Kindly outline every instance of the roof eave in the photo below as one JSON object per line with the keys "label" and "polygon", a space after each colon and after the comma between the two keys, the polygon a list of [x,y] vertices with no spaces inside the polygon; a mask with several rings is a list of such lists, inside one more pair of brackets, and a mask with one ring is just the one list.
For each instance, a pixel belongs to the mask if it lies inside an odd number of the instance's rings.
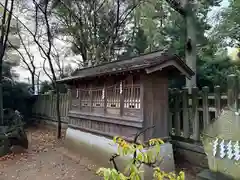
{"label": "roof eave", "polygon": [[174,66],[174,67],[179,70],[178,71],[185,75],[188,79],[192,79],[191,78],[195,73],[180,59],[171,59],[173,60],[166,61],[161,64],[153,66],[146,68],[145,69],[146,73],[149,74],[154,72],[163,70],[165,68],[170,66]]}

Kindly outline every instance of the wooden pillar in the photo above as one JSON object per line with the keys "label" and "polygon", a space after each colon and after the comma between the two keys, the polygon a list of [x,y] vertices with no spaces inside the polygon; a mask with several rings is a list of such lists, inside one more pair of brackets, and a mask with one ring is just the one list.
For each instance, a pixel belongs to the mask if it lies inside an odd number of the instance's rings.
{"label": "wooden pillar", "polygon": [[72,96],[71,89],[68,89],[67,95],[68,99],[68,110],[69,112],[72,108]]}
{"label": "wooden pillar", "polygon": [[93,99],[92,86],[90,88],[90,112],[94,111],[93,110]]}
{"label": "wooden pillar", "polygon": [[204,129],[208,126],[210,122],[209,111],[208,96],[209,89],[208,87],[204,87],[202,88],[202,92],[203,108],[203,125]]}
{"label": "wooden pillar", "polygon": [[176,136],[180,136],[181,132],[180,121],[180,96],[181,98],[179,89],[173,89],[174,99],[174,122],[175,134]]}
{"label": "wooden pillar", "polygon": [[[168,116],[168,123],[169,135],[172,135],[173,121],[172,119],[173,115],[172,110],[172,106],[171,108],[169,103]],[[168,99],[172,99],[173,95],[172,89],[169,88],[168,91],[168,95],[170,98]]]}
{"label": "wooden pillar", "polygon": [[214,89],[215,103],[215,109],[216,109],[215,113],[215,117],[218,117],[221,111],[221,99],[220,86],[215,86]]}
{"label": "wooden pillar", "polygon": [[184,138],[189,138],[190,136],[190,124],[189,120],[190,122],[189,116],[188,101],[189,103],[188,92],[188,88],[183,88],[182,93],[182,104],[183,108],[182,106],[183,110],[183,134]]}
{"label": "wooden pillar", "polygon": [[237,111],[238,109],[238,89],[239,91],[238,86],[238,77],[234,74],[232,74],[228,76],[228,106],[232,109]]}
{"label": "wooden pillar", "polygon": [[197,141],[201,140],[200,139],[200,128],[198,107],[199,103],[198,96],[198,89],[199,88],[196,87],[192,88],[192,106],[193,122],[193,139]]}
{"label": "wooden pillar", "polygon": [[104,114],[108,113],[107,112],[107,96],[106,98],[107,94],[107,91],[106,93],[107,89],[105,84],[104,83],[103,94],[104,108]]}
{"label": "wooden pillar", "polygon": [[52,119],[53,115],[53,91],[51,91],[50,96],[50,109],[49,107],[50,111],[50,116]]}
{"label": "wooden pillar", "polygon": [[79,105],[79,109],[81,110],[82,109],[82,105],[81,101],[82,97],[81,89],[79,87],[78,91]]}

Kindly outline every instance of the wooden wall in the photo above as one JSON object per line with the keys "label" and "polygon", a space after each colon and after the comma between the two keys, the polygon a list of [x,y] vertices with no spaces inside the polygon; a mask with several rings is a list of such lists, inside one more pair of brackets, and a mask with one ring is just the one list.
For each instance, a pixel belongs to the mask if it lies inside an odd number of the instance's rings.
{"label": "wooden wall", "polygon": [[97,80],[87,82],[90,84],[84,84],[83,82],[79,82],[74,86],[71,87],[71,104],[70,111],[78,111],[82,113],[86,113],[103,115],[118,116],[126,118],[129,117],[137,119],[141,119],[140,106],[140,82],[138,76],[132,74],[127,76],[120,76],[123,78],[115,77],[109,77],[104,80],[104,82],[101,78],[99,83]]}
{"label": "wooden wall", "polygon": [[141,99],[142,103],[142,111],[143,115],[144,127],[147,128],[152,126],[156,126],[145,133],[145,139],[156,137],[160,138],[158,137],[164,138],[169,136],[168,121],[168,78],[162,73],[157,72],[159,73],[154,73],[150,75],[143,74],[141,78],[142,82],[142,95]]}
{"label": "wooden wall", "polygon": [[133,74],[127,74],[120,76],[113,76],[101,78],[94,80],[86,82],[79,82],[72,86],[70,93],[71,103],[69,114],[69,123],[72,127],[91,132],[104,135],[119,135],[128,137],[133,138],[136,133],[142,128],[143,121],[141,112],[140,95],[140,79],[139,75]]}

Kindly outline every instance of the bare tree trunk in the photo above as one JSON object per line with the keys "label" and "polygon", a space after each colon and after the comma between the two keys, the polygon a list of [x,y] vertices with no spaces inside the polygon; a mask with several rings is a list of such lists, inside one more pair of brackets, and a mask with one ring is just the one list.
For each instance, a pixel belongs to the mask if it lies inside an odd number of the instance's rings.
{"label": "bare tree trunk", "polygon": [[31,74],[31,86],[34,93],[35,93],[35,72]]}
{"label": "bare tree trunk", "polygon": [[3,59],[5,52],[6,48],[6,44],[8,40],[8,37],[10,29],[10,25],[12,16],[13,6],[14,0],[11,1],[11,4],[10,11],[8,14],[8,18],[6,18],[7,12],[8,0],[5,0],[4,11],[2,16],[1,29],[0,46],[0,125],[2,125],[4,124],[3,113],[3,89],[2,85],[3,75]]}
{"label": "bare tree trunk", "polygon": [[[36,19],[36,25],[35,34],[31,33],[33,36],[35,42],[38,46],[40,50],[41,51],[42,51],[45,57],[42,57],[46,60],[48,60],[48,61],[52,75],[51,81],[52,80],[53,87],[56,93],[56,117],[58,124],[58,133],[57,138],[60,139],[61,137],[61,126],[60,107],[60,99],[59,88],[57,84],[57,80],[55,72],[53,65],[53,61],[51,53],[52,53],[53,42],[52,40],[53,36],[52,36],[49,22],[48,13],[49,0],[45,0],[45,3],[43,8],[35,1],[37,0],[33,0],[33,4],[34,2],[36,9],[35,7],[36,13],[35,11]],[[46,28],[47,36],[47,42],[48,46],[47,51],[36,37],[38,26],[38,19],[37,14],[38,16],[38,9],[43,14]]]}
{"label": "bare tree trunk", "polygon": [[37,94],[41,93],[40,92],[40,71],[37,76]]}

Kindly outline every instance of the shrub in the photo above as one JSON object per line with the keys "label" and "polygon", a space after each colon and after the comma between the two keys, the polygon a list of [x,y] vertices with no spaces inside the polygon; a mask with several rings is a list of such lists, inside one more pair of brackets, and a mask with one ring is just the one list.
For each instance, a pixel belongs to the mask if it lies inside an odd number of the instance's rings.
{"label": "shrub", "polygon": [[[184,172],[180,172],[177,176],[175,173],[167,173],[161,170],[156,164],[157,161],[161,161],[161,156],[159,159],[159,154],[161,145],[164,143],[161,139],[150,139],[147,143],[143,144],[137,144],[137,138],[135,138],[134,142],[133,143],[129,143],[122,138],[120,137],[114,137],[113,142],[117,144],[118,148],[118,153],[114,154],[110,159],[110,163],[111,161],[113,165],[113,168],[99,168],[97,172],[98,175],[104,177],[104,180],[141,180],[141,176],[143,172],[141,171],[140,170],[141,165],[145,164],[153,168],[154,169],[153,178],[157,180],[163,180],[167,179],[172,180],[184,180]],[[128,156],[132,154],[132,158],[127,166],[124,171],[125,172],[120,172],[115,161],[115,158],[119,156]],[[136,137],[137,137],[141,134],[139,134]]]}

